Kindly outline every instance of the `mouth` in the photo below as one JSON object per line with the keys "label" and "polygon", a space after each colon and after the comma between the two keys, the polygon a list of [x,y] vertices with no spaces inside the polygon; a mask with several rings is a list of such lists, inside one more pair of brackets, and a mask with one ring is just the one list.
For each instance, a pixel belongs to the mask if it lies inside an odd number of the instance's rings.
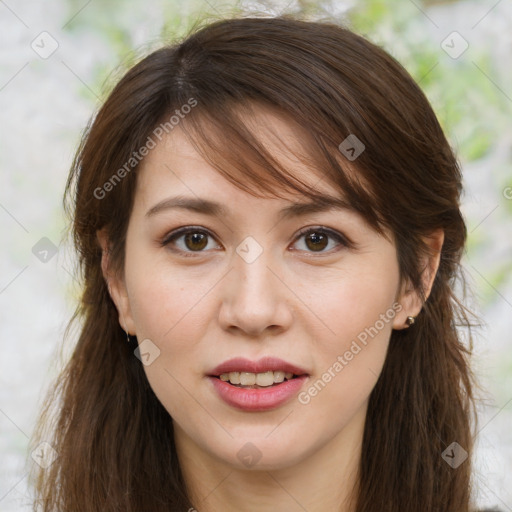
{"label": "mouth", "polygon": [[243,358],[234,358],[224,362],[213,369],[208,376],[217,378],[234,386],[241,387],[264,388],[269,387],[303,376],[308,376],[308,373],[302,368],[293,364],[278,358],[268,356],[255,361]]}
{"label": "mouth", "polygon": [[240,358],[231,359],[219,365],[207,375],[210,380],[217,395],[230,406],[246,411],[264,411],[277,408],[290,401],[301,389],[309,377],[309,373],[295,365],[274,357],[267,357],[256,361]]}
{"label": "mouth", "polygon": [[308,374],[298,375],[293,373],[280,370],[274,371],[268,370],[270,371],[256,373],[235,371],[211,376],[239,388],[252,389],[262,389],[271,387],[297,378]]}

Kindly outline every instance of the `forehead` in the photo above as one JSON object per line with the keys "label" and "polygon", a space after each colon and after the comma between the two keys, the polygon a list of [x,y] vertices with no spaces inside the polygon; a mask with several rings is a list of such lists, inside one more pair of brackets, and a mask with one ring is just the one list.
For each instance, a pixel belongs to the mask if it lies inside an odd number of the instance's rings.
{"label": "forehead", "polygon": [[[208,192],[231,199],[241,183],[246,190],[252,190],[256,196],[275,197],[292,200],[304,195],[288,187],[281,181],[264,169],[264,165],[244,160],[240,158],[236,160],[236,184],[226,178],[209,158],[199,151],[193,139],[194,133],[183,129],[178,125],[161,139],[143,160],[138,171],[137,183],[139,192],[146,194],[157,194],[163,189],[187,190],[191,193]],[[307,161],[312,159],[305,150],[305,134],[291,123],[268,109],[259,109],[255,115],[242,118],[249,131],[278,164],[280,171],[285,170],[288,177],[314,192],[341,197],[340,191],[330,183],[326,176],[313,165],[308,165]],[[222,138],[222,134],[212,134],[220,143],[222,152],[229,155],[234,154],[231,140]],[[269,189],[264,192],[251,185],[257,178],[268,183],[273,181]]]}

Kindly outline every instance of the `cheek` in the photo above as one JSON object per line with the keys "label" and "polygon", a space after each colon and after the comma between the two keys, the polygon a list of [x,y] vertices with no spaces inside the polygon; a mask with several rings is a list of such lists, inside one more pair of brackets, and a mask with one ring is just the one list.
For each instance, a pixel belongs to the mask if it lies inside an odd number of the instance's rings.
{"label": "cheek", "polygon": [[393,306],[398,284],[398,269],[391,264],[387,266],[387,272],[380,272],[378,267],[364,272],[359,272],[355,269],[338,278],[337,283],[322,287],[322,295],[314,299],[315,307],[328,330],[328,335],[316,338],[317,369],[319,373],[313,377],[298,401],[304,405],[315,403],[317,410],[334,411],[348,418],[366,401],[378,378],[384,363],[396,310]]}
{"label": "cheek", "polygon": [[[312,282],[308,284],[308,290],[318,290],[315,294],[309,294],[310,308],[321,321],[328,332],[328,336],[318,337],[318,341],[325,340],[324,349],[319,353],[328,353],[332,350],[339,350],[344,348],[347,342],[357,338],[359,334],[377,324],[377,330],[389,336],[395,312],[392,307],[394,303],[398,286],[398,269],[391,258],[388,264],[381,268],[377,260],[374,265],[355,265],[341,272],[327,276],[320,281]],[[381,315],[385,316],[383,324]]]}
{"label": "cheek", "polygon": [[130,277],[127,277],[130,300],[131,310],[138,332],[145,337],[152,339],[157,343],[166,345],[169,339],[175,339],[178,344],[181,337],[176,338],[176,334],[183,331],[187,332],[186,341],[189,348],[193,346],[195,338],[193,334],[201,331],[207,319],[204,310],[208,302],[208,293],[212,287],[211,277],[190,272],[179,271],[167,265],[157,263],[141,270],[132,272]]}
{"label": "cheek", "polygon": [[197,341],[201,339],[205,328],[198,306],[193,307],[198,301],[196,295],[197,289],[191,290],[175,281],[171,287],[168,280],[158,279],[146,274],[146,278],[133,288],[132,312],[137,328],[139,342],[143,339],[150,339],[158,348],[158,356],[149,364],[144,366],[144,371],[150,385],[160,402],[173,418],[193,411],[193,404],[187,391],[191,389],[191,383],[196,379],[194,363],[200,356],[200,347]]}
{"label": "cheek", "polygon": [[[367,340],[368,335],[372,338],[382,337],[386,338],[390,334],[395,311],[393,307],[394,294],[383,290],[369,289],[365,291],[359,288],[356,293],[342,294],[324,302],[323,310],[332,333],[332,337],[326,345],[338,350],[348,348],[347,343],[357,339],[363,343]],[[333,347],[332,338],[338,340]]]}
{"label": "cheek", "polygon": [[201,340],[205,338],[211,323],[213,307],[211,290],[215,283],[212,279],[212,273],[183,272],[172,268],[164,262],[153,261],[149,267],[138,265],[136,261],[150,261],[148,257],[143,255],[138,258],[133,257],[127,264],[126,280],[130,298],[131,313],[136,325],[139,342],[148,338],[158,347],[159,353],[157,359],[143,367],[150,385],[160,401],[173,417],[194,409],[194,402],[190,400],[189,392],[198,381],[203,378],[199,362],[205,359],[205,348],[201,346]]}

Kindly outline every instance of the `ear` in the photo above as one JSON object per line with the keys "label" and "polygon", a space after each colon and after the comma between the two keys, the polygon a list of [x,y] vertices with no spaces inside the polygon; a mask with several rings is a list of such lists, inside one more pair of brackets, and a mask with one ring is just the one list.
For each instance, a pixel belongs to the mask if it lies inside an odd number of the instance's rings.
{"label": "ear", "polygon": [[106,228],[97,231],[97,239],[102,250],[101,269],[111,297],[115,305],[118,312],[120,326],[127,334],[136,335],[135,325],[131,311],[129,299],[124,280],[124,278],[112,270],[110,259],[110,248],[108,234]]}
{"label": "ear", "polygon": [[[425,256],[421,263],[423,269],[421,277],[426,300],[430,294],[432,287],[440,262],[441,251],[444,241],[444,230],[439,229],[434,231],[423,239],[429,249],[429,254]],[[393,328],[399,330],[409,327],[406,322],[408,316],[416,317],[420,312],[423,306],[423,302],[419,293],[413,289],[411,282],[408,281],[403,283],[396,300],[402,307],[399,313],[394,317]]]}

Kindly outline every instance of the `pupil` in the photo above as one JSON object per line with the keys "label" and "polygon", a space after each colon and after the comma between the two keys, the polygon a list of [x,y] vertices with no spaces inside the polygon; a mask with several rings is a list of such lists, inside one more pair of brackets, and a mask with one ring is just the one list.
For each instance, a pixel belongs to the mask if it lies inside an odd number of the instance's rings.
{"label": "pupil", "polygon": [[[306,243],[310,249],[314,250],[323,249],[327,246],[327,241],[328,237],[324,234],[320,233],[311,233],[306,239]],[[312,246],[311,247],[310,242],[314,242]],[[318,245],[318,242],[320,242],[320,245]]]}
{"label": "pupil", "polygon": [[207,236],[202,233],[193,233],[186,235],[186,243],[188,248],[194,250],[200,250],[205,248],[207,244]]}

